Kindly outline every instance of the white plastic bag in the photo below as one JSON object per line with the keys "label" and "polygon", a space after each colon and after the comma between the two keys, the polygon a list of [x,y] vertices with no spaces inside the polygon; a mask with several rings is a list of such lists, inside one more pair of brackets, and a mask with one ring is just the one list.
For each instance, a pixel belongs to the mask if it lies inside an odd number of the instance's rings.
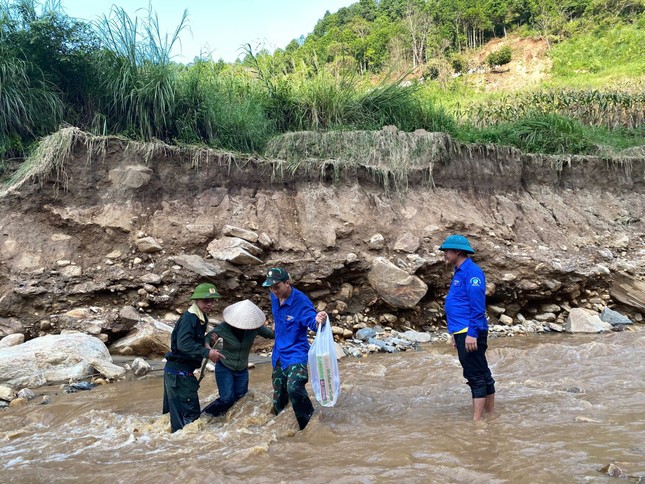
{"label": "white plastic bag", "polygon": [[334,406],[338,398],[340,391],[340,379],[333,336],[330,322],[328,317],[326,323],[318,327],[317,333],[313,343],[308,353],[308,360],[311,384],[317,401],[323,406],[328,407]]}

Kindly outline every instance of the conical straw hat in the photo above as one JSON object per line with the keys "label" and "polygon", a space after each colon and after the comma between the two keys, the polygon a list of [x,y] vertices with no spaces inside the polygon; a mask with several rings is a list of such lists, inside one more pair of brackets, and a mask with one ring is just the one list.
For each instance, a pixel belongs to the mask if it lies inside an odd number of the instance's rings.
{"label": "conical straw hat", "polygon": [[266,316],[259,307],[249,300],[242,300],[225,308],[223,312],[223,319],[231,326],[240,329],[249,330],[258,328],[263,325],[266,320]]}

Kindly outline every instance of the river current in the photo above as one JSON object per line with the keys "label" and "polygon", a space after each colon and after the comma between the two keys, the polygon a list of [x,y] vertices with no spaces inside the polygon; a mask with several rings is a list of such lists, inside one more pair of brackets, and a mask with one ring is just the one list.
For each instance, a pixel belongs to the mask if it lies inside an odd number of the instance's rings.
{"label": "river current", "polygon": [[[290,406],[277,417],[271,415],[270,364],[260,364],[250,371],[250,393],[224,417],[202,419],[171,435],[167,417],[161,416],[163,384],[160,371],[137,381],[121,382],[70,395],[49,387],[52,400],[49,405],[30,404],[0,413],[0,482],[157,483],[267,482],[358,483],[389,482],[534,482],[614,482],[597,470],[613,462],[631,476],[645,476],[645,332],[625,332],[600,335],[545,335],[489,339],[488,359],[497,383],[496,417],[481,423],[471,423],[471,399],[456,356],[448,344],[425,345],[420,351],[374,356],[362,359],[345,358],[339,362],[343,390],[335,408],[316,407],[316,413],[306,430],[299,432]],[[218,394],[212,372],[204,379],[200,392],[202,406]]]}

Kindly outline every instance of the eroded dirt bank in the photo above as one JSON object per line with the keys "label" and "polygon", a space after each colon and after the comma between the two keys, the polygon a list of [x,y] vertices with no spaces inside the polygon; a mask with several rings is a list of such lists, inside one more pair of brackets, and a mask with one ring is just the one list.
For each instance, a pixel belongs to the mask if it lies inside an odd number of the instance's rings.
{"label": "eroded dirt bank", "polygon": [[[506,326],[536,322],[563,323],[568,308],[613,306],[640,322],[645,311],[638,281],[645,273],[645,196],[645,160],[636,157],[607,160],[598,158],[530,156],[512,149],[461,145],[442,134],[383,132],[409,145],[415,157],[399,160],[400,152],[381,149],[371,161],[319,160],[304,153],[302,160],[272,161],[205,150],[174,148],[159,144],[140,144],[113,138],[97,138],[70,128],[59,133],[59,151],[46,153],[25,183],[17,183],[0,196],[0,335],[23,332],[28,338],[78,327],[110,343],[125,335],[136,322],[136,311],[170,322],[184,306],[195,283],[212,280],[224,294],[219,309],[241,298],[251,297],[269,312],[266,291],[259,287],[267,266],[286,266],[299,287],[309,293],[316,304],[333,313],[338,325],[352,332],[361,321],[369,325],[388,312],[387,325],[428,330],[442,326],[442,300],[451,274],[436,248],[451,233],[467,234],[477,251],[475,259],[487,273],[491,323]],[[389,303],[367,278],[379,256],[428,285],[417,305]],[[230,258],[241,248],[258,259]],[[409,302],[407,287],[388,288]],[[231,249],[231,238],[250,241]],[[394,183],[408,191],[393,192]],[[390,181],[387,194],[383,187],[384,178]]]}

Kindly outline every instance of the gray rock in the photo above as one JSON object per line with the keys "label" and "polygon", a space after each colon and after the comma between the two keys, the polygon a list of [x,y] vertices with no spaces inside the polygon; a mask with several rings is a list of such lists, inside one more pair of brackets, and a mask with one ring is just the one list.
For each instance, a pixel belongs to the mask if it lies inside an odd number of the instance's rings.
{"label": "gray rock", "polygon": [[359,329],[356,333],[356,338],[362,340],[362,341],[366,341],[375,336],[376,336],[377,332],[372,328],[367,327],[365,328]]}
{"label": "gray rock", "polygon": [[505,308],[500,306],[490,305],[488,306],[487,307],[487,311],[492,314],[496,316],[498,316],[503,313],[505,312]]}
{"label": "gray rock", "polygon": [[262,248],[266,249],[270,248],[273,244],[273,242],[269,235],[263,232],[259,236],[257,241]]}
{"label": "gray rock", "polygon": [[542,305],[541,305],[540,309],[542,313],[557,313],[561,312],[562,308],[559,305],[555,304],[544,304]]}
{"label": "gray rock", "polygon": [[5,348],[22,344],[25,339],[24,334],[19,333],[17,334],[11,334],[4,337],[0,340],[0,348]]}
{"label": "gray rock", "polygon": [[381,250],[383,249],[385,244],[385,240],[383,236],[379,233],[377,233],[370,238],[368,242],[368,247],[373,250]]}
{"label": "gray rock", "polygon": [[537,314],[534,319],[541,322],[551,322],[556,320],[557,318],[556,314],[549,312],[541,314]]}
{"label": "gray rock", "polygon": [[6,318],[0,317],[0,337],[6,336],[10,334],[23,333],[24,329],[23,325],[19,319],[12,317]]}
{"label": "gray rock", "polygon": [[261,256],[263,253],[263,249],[239,237],[228,237],[226,236],[219,239],[215,239],[209,243],[207,250],[212,256],[212,252],[232,248],[240,248],[257,257]]}
{"label": "gray rock", "polygon": [[569,313],[565,326],[565,331],[571,333],[597,333],[612,330],[612,325],[602,321],[597,312],[581,308],[573,308]]}
{"label": "gray rock", "polygon": [[351,347],[347,348],[347,350],[352,357],[358,358],[362,357],[362,353],[361,352],[358,348],[354,347]]}
{"label": "gray rock", "polygon": [[408,330],[401,334],[401,338],[402,337],[410,341],[418,343],[427,343],[431,341],[432,337],[430,334],[426,333],[419,332],[412,330]]}
{"label": "gray rock", "polygon": [[137,309],[131,306],[124,306],[119,312],[119,317],[122,322],[131,327],[135,325],[140,319],[140,314]]}
{"label": "gray rock", "polygon": [[245,240],[251,243],[254,243],[258,241],[259,237],[257,233],[252,231],[248,230],[242,228],[229,225],[225,225],[222,229],[222,234],[228,236],[233,237],[237,237]]}
{"label": "gray rock", "polygon": [[151,370],[151,366],[142,358],[137,358],[132,362],[131,369],[136,376],[142,376],[146,374]]}
{"label": "gray rock", "polygon": [[213,236],[215,232],[215,228],[212,224],[200,223],[195,223],[193,224],[187,224],[185,227],[188,232],[192,234],[200,235],[205,237],[209,237]]}
{"label": "gray rock", "polygon": [[[412,347],[414,342],[412,340],[408,340],[394,337],[388,339],[387,342],[398,347],[402,347],[406,349]],[[422,334],[424,333],[419,333]]]}
{"label": "gray rock", "polygon": [[224,237],[221,239],[215,239],[208,245],[207,249],[213,258],[217,260],[229,262],[238,265],[259,265],[263,262],[252,254],[261,255],[263,250],[240,238]]}
{"label": "gray rock", "polygon": [[145,238],[138,239],[135,243],[139,252],[148,253],[152,253],[159,252],[163,250],[162,246],[152,237],[143,237]]}
{"label": "gray rock", "polygon": [[18,392],[18,396],[19,398],[23,398],[27,400],[32,400],[36,396],[34,392],[31,389],[27,388],[23,388]]}
{"label": "gray rock", "polygon": [[160,275],[152,273],[148,273],[141,276],[140,281],[143,283],[148,284],[157,285],[161,284],[162,280],[162,278]]}
{"label": "gray rock", "polygon": [[207,261],[198,255],[193,255],[185,254],[175,257],[175,262],[184,268],[204,277],[215,277],[224,274],[228,271],[233,271],[237,272],[240,271],[230,264],[219,260]]}
{"label": "gray rock", "polygon": [[552,322],[551,321],[548,325],[549,329],[556,332],[562,332],[564,331],[564,327],[560,324]]}
{"label": "gray rock", "polygon": [[117,380],[121,378],[125,375],[126,371],[123,367],[119,366],[107,361],[99,359],[92,359],[89,360],[92,367],[102,375],[107,378],[113,380]]}
{"label": "gray rock", "polygon": [[[385,340],[381,340],[374,338],[371,339],[367,342],[372,345],[378,346],[380,351],[391,353],[399,352],[400,350],[395,346],[397,338],[386,338]],[[404,344],[409,345],[409,342]]]}
{"label": "gray rock", "polygon": [[342,346],[338,343],[334,343],[335,350],[337,359],[345,358],[346,354]]}
{"label": "gray rock", "polygon": [[343,332],[343,328],[338,326],[332,326],[332,334],[342,336],[344,331]]}
{"label": "gray rock", "polygon": [[394,245],[394,250],[397,251],[409,253],[413,253],[419,249],[420,243],[420,239],[410,233],[406,232],[399,237],[396,241]]}
{"label": "gray rock", "polygon": [[500,324],[508,326],[512,325],[514,321],[512,317],[508,316],[509,315],[502,314],[501,316],[500,314],[499,320]]}
{"label": "gray rock", "polygon": [[75,265],[70,265],[60,269],[61,276],[65,279],[71,279],[76,278],[82,276],[83,271],[81,266]]}
{"label": "gray rock", "polygon": [[376,257],[373,262],[371,269],[368,275],[368,281],[372,287],[382,299],[392,306],[402,308],[411,308],[415,306],[427,292],[428,286],[419,278],[409,274],[396,266],[383,257]]}
{"label": "gray rock", "polygon": [[127,189],[135,189],[143,187],[149,183],[153,172],[150,168],[142,165],[129,165],[122,168],[116,168],[109,171],[109,177],[111,182],[116,186]]}
{"label": "gray rock", "polygon": [[238,265],[261,265],[263,262],[243,249],[238,247],[229,248],[210,252],[214,259],[229,262]]}
{"label": "gray rock", "polygon": [[602,311],[600,315],[600,319],[605,322],[611,324],[612,326],[633,324],[633,322],[627,317],[620,313],[609,308],[605,307]]}
{"label": "gray rock", "polygon": [[173,328],[163,323],[150,319],[139,321],[130,334],[114,343],[111,347],[112,352],[124,355],[132,355],[147,356],[156,355],[160,356],[170,351],[170,339]]}

